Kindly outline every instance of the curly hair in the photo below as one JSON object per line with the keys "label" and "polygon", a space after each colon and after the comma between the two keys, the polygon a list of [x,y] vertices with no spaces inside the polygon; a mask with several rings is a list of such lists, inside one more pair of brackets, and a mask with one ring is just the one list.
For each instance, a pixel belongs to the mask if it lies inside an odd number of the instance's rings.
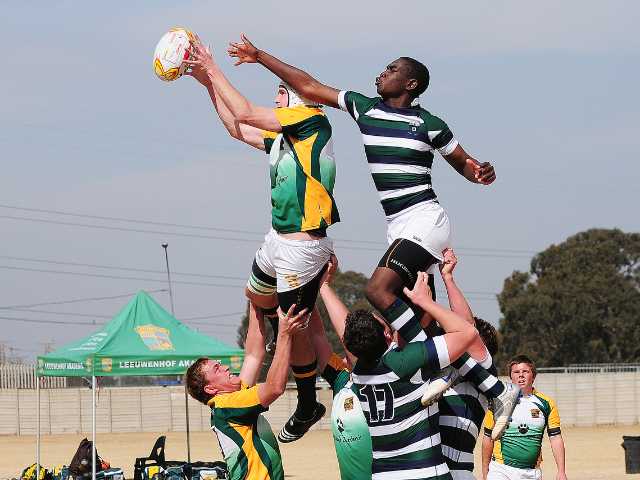
{"label": "curly hair", "polygon": [[415,98],[425,92],[429,85],[430,79],[430,74],[428,68],[420,62],[410,57],[400,57],[408,67],[407,78],[416,80],[418,84],[415,90]]}
{"label": "curly hair", "polygon": [[187,391],[194,399],[206,405],[212,396],[204,391],[204,387],[208,384],[202,368],[207,362],[211,360],[209,357],[200,357],[188,368],[184,375],[184,384]]}
{"label": "curly hair", "polygon": [[478,317],[474,317],[476,329],[477,329],[481,338],[487,349],[492,357],[495,357],[501,344],[501,338],[499,332],[488,322]]}
{"label": "curly hair", "polygon": [[364,309],[355,309],[347,315],[343,340],[345,348],[365,364],[371,364],[377,362],[388,348],[384,334],[385,330],[384,327],[371,311]]}
{"label": "curly hair", "polygon": [[512,359],[508,362],[507,369],[510,377],[511,373],[512,366],[522,363],[527,364],[531,369],[534,379],[537,375],[537,369],[534,361],[529,357],[525,354],[520,354],[510,358]]}

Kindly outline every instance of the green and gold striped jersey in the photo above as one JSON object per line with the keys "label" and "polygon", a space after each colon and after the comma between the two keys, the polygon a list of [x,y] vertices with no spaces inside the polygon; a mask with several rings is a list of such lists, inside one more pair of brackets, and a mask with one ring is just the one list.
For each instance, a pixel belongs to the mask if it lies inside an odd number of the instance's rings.
{"label": "green and gold striped jersey", "polygon": [[339,221],[339,215],[333,196],[336,168],[333,150],[331,125],[321,109],[302,106],[274,110],[282,127],[281,134],[263,131],[264,142],[266,150],[270,155],[271,196],[272,208],[272,227],[280,233],[291,233],[305,231],[321,231]]}
{"label": "green and gold striped jersey", "polygon": [[208,404],[211,408],[211,426],[217,435],[221,450],[229,471],[229,480],[284,480],[284,475],[281,457],[276,439],[269,423],[261,413],[269,409],[261,405],[256,386],[249,388],[246,383],[242,381],[242,389],[234,393],[217,395],[210,400]]}

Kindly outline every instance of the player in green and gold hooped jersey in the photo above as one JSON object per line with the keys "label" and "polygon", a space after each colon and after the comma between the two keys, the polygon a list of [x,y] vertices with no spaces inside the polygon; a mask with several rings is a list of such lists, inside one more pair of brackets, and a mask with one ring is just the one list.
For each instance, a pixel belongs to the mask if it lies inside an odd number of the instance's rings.
{"label": "player in green and gold hooped jersey", "polygon": [[[281,82],[275,102],[278,109],[256,107],[232,86],[214,62],[208,46],[205,50],[197,34],[196,41],[191,43],[191,66],[187,72],[206,87],[221,120],[233,137],[270,154],[272,228],[254,259],[251,275],[245,291],[250,300],[262,308],[267,318],[274,318],[277,305],[286,310],[295,303],[297,311],[306,308],[309,313],[313,310],[318,292],[320,278],[333,251],[333,242],[327,235],[328,226],[340,220],[332,194],[335,178],[335,168],[330,123],[317,104],[308,100]],[[316,356],[309,342],[307,333],[303,329],[293,341],[292,367],[298,390],[298,404],[293,416],[285,425],[278,437],[283,443],[297,440],[324,415],[326,408],[317,402],[315,388],[317,368]]]}
{"label": "player in green and gold hooped jersey", "polygon": [[[232,374],[229,367],[207,357],[201,357],[190,366],[184,376],[184,382],[188,392],[194,399],[211,407],[211,427],[216,432],[221,450],[228,467],[230,480],[285,480],[279,447],[269,423],[262,414],[286,389],[293,336],[299,331],[304,322],[306,310],[294,316],[292,306],[286,315],[280,315],[277,348],[265,382],[255,386],[260,370],[261,364],[245,360],[239,376]],[[248,359],[259,349],[264,352],[264,342],[260,340],[260,328],[258,324],[258,308],[251,303],[249,329],[245,351]]]}

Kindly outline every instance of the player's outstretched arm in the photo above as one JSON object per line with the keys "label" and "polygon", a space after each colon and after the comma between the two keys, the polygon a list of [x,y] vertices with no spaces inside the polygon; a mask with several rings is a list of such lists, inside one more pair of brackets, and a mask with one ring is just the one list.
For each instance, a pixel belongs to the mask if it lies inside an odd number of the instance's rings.
{"label": "player's outstretched arm", "polygon": [[428,275],[423,272],[418,272],[418,277],[413,290],[409,290],[406,286],[403,291],[411,301],[431,315],[442,327],[446,332],[443,337],[446,341],[450,360],[453,361],[457,359],[478,339],[479,335],[474,326],[470,324],[457,314],[435,303],[432,298],[430,290],[428,286]]}
{"label": "player's outstretched arm", "polygon": [[267,407],[285,392],[288,375],[291,356],[292,336],[298,332],[306,319],[307,309],[303,310],[294,316],[295,304],[293,304],[285,316],[279,308],[278,312],[280,317],[276,351],[265,382],[258,386],[258,397],[262,406]]}
{"label": "player's outstretched arm", "polygon": [[241,33],[242,43],[230,42],[229,55],[238,59],[235,65],[239,65],[243,63],[258,63],[262,65],[288,84],[299,93],[313,101],[335,108],[339,108],[338,101],[339,90],[325,85],[321,83],[304,71],[285,63],[273,56],[263,51],[258,49]]}
{"label": "player's outstretched arm", "polygon": [[186,60],[190,65],[192,71],[201,70],[203,75],[207,75],[217,93],[236,120],[240,123],[250,125],[259,129],[277,132],[281,131],[281,125],[273,109],[255,106],[233,87],[214,61],[209,48],[205,49],[199,37],[195,35],[196,42],[192,42],[190,51],[192,59]]}
{"label": "player's outstretched arm", "polygon": [[558,472],[555,480],[567,480],[565,469],[565,449],[563,440],[561,435],[554,435],[549,438],[553,455],[557,466]]}
{"label": "player's outstretched arm", "polygon": [[496,178],[494,167],[488,162],[481,163],[469,156],[459,144],[451,154],[444,156],[445,160],[459,173],[472,183],[479,183],[485,185],[491,184]]}
{"label": "player's outstretched arm", "polygon": [[249,312],[249,322],[245,346],[245,357],[239,377],[250,387],[256,385],[265,357],[266,353],[265,349],[266,337],[264,326],[264,321],[259,321],[262,317],[262,311],[255,303],[250,303]]}
{"label": "player's outstretched arm", "polygon": [[[247,144],[264,151],[265,149],[262,130],[255,127],[239,123],[224,103],[216,91],[212,81],[207,72],[207,62],[206,58],[198,65],[191,65],[185,74],[193,77],[206,88],[218,115],[231,136]],[[199,52],[201,57],[211,57],[210,47],[208,46]]]}

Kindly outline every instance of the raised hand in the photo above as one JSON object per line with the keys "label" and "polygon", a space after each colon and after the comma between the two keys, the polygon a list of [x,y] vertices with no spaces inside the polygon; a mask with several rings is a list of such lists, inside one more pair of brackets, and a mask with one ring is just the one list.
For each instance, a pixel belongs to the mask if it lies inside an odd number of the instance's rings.
{"label": "raised hand", "polygon": [[482,184],[487,185],[493,182],[496,178],[494,167],[488,162],[478,163],[471,159],[467,157],[466,162],[474,171],[474,176],[478,183]]}
{"label": "raised hand", "polygon": [[446,248],[448,249],[443,250],[444,260],[439,266],[440,270],[442,276],[451,275],[457,263],[457,259],[454,254],[453,250],[450,248]]}
{"label": "raised hand", "polygon": [[243,63],[258,63],[258,50],[241,32],[241,37],[242,43],[229,42],[230,48],[228,48],[229,56],[238,58],[238,61],[233,65],[237,66]]}
{"label": "raised hand", "polygon": [[184,62],[189,64],[189,69],[184,73],[187,75],[193,76],[197,81],[206,86],[210,83],[208,76],[208,71],[215,66],[215,64],[210,51],[210,46],[204,47],[197,34],[195,37],[195,41],[190,41],[191,45],[189,51],[191,57]]}

